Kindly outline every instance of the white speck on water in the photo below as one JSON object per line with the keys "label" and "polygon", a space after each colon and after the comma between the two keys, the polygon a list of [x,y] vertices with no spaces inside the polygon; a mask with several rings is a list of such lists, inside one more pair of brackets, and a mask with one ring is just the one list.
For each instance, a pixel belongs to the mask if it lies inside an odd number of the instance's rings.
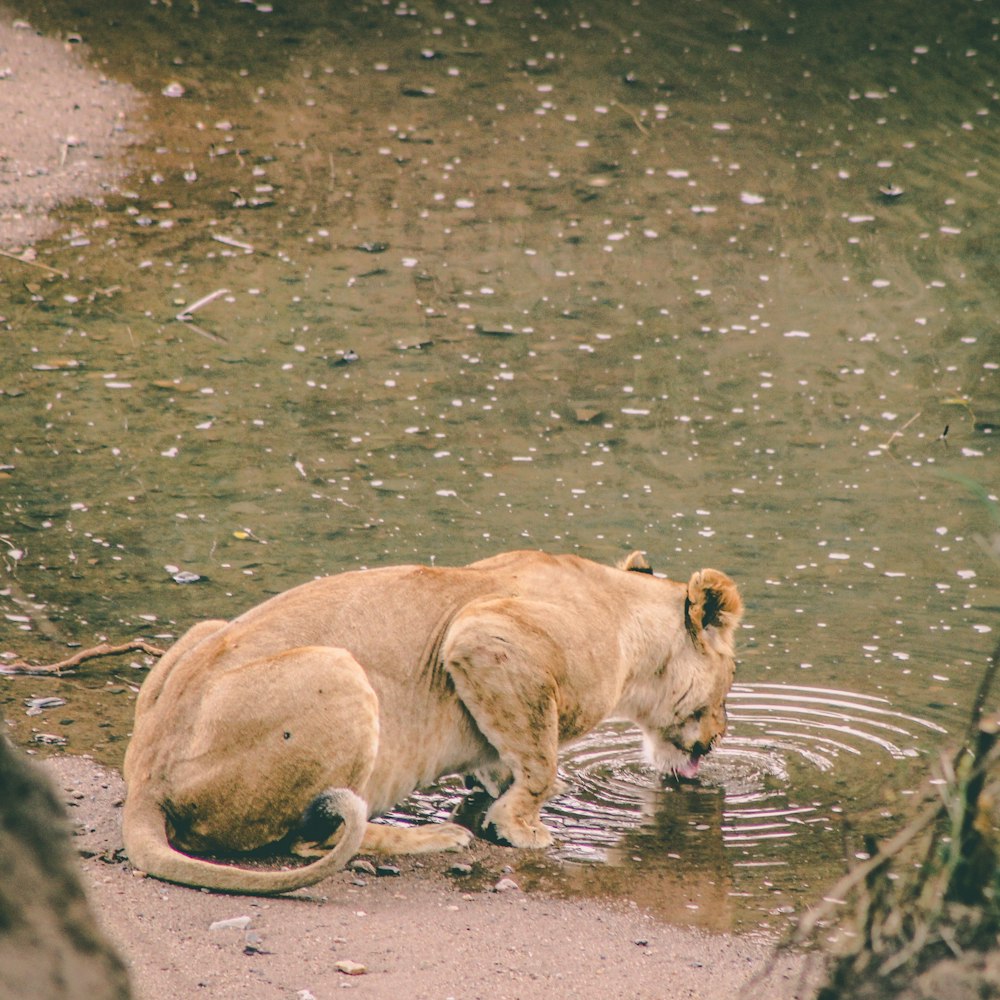
{"label": "white speck on water", "polygon": [[690,175],[688,170],[684,169],[675,168],[666,170],[667,176],[673,179],[687,179]]}
{"label": "white speck on water", "polygon": [[457,497],[457,494],[455,490],[447,489],[441,489],[436,491],[436,495],[443,497]]}
{"label": "white speck on water", "polygon": [[838,560],[845,561],[850,559],[850,555],[846,553],[832,552],[828,554],[829,559],[834,560]]}
{"label": "white speck on water", "polygon": [[871,283],[873,287],[878,288],[882,288],[889,287],[891,283],[889,280],[883,279],[875,279]]}
{"label": "white speck on water", "polygon": [[962,579],[971,579],[976,578],[977,574],[974,570],[968,569],[961,569],[956,572],[957,576]]}
{"label": "white speck on water", "polygon": [[722,122],[717,122],[712,125],[713,130],[723,132],[729,131],[732,129],[732,125],[730,123]]}
{"label": "white speck on water", "polygon": [[875,217],[873,215],[863,214],[856,214],[847,216],[848,222],[855,224],[875,221]]}
{"label": "white speck on water", "polygon": [[469,209],[474,208],[475,204],[474,200],[467,198],[461,198],[454,200],[455,207],[462,209]]}
{"label": "white speck on water", "polygon": [[783,336],[787,338],[796,338],[805,339],[810,338],[811,334],[808,331],[792,330],[784,333]]}
{"label": "white speck on water", "polygon": [[992,627],[984,624],[978,624],[974,623],[972,627],[977,633],[984,634],[992,632]]}
{"label": "white speck on water", "polygon": [[765,199],[763,196],[748,192],[741,192],[740,199],[743,204],[750,205],[758,205],[764,203]]}

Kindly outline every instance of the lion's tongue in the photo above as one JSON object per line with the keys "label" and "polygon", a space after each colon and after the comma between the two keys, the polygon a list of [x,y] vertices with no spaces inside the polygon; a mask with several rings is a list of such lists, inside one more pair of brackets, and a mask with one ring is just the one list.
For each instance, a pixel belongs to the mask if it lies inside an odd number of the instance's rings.
{"label": "lion's tongue", "polygon": [[693,755],[677,768],[677,774],[686,779],[692,779],[696,778],[699,772],[701,759],[700,756]]}

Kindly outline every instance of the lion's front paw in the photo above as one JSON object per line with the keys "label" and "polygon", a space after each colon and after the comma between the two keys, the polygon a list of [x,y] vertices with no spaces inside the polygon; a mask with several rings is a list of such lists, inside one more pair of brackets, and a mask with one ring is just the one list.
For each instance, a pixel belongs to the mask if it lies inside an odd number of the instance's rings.
{"label": "lion's front paw", "polygon": [[551,831],[539,821],[532,821],[522,815],[518,815],[503,799],[496,801],[483,818],[483,829],[491,834],[502,843],[518,848],[545,848],[555,842]]}

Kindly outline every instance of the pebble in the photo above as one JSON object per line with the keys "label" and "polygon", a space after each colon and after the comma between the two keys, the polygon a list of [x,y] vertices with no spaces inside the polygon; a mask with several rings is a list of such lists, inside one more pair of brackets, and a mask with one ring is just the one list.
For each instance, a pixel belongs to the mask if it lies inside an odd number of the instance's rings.
{"label": "pebble", "polygon": [[351,976],[358,976],[366,974],[367,968],[365,965],[348,960],[340,960],[335,963],[335,969],[343,974]]}
{"label": "pebble", "polygon": [[210,931],[226,930],[231,929],[246,930],[253,919],[249,916],[242,916],[215,921],[209,927]]}
{"label": "pebble", "polygon": [[511,891],[520,891],[520,887],[514,880],[505,877],[498,881],[493,888],[493,891],[499,893]]}
{"label": "pebble", "polygon": [[393,865],[385,864],[378,866],[375,873],[379,877],[397,877],[401,876],[401,870]]}
{"label": "pebble", "polygon": [[473,870],[472,866],[466,863],[459,862],[452,865],[448,870],[449,874],[461,877],[471,875]]}

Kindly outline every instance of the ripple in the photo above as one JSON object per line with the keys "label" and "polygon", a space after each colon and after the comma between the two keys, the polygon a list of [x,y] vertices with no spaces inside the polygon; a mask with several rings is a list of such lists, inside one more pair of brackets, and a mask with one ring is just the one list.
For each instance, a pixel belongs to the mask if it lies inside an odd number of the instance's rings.
{"label": "ripple", "polygon": [[[781,843],[808,836],[814,826],[828,832],[842,802],[836,785],[846,783],[856,790],[882,780],[881,763],[918,757],[921,734],[946,732],[933,722],[895,710],[888,698],[837,689],[778,684],[737,684],[728,699],[730,731],[716,750],[704,761],[697,786],[662,778],[646,761],[640,730],[626,722],[609,722],[593,731],[562,753],[560,775],[567,789],[547,803],[542,818],[557,836],[556,858],[579,861],[612,860],[622,838],[656,826],[657,849],[669,853],[691,831],[718,830],[725,847],[734,853],[733,865],[751,866],[784,864],[777,852]],[[452,780],[416,794],[386,818],[391,822],[407,823],[446,818],[465,793]]]}

